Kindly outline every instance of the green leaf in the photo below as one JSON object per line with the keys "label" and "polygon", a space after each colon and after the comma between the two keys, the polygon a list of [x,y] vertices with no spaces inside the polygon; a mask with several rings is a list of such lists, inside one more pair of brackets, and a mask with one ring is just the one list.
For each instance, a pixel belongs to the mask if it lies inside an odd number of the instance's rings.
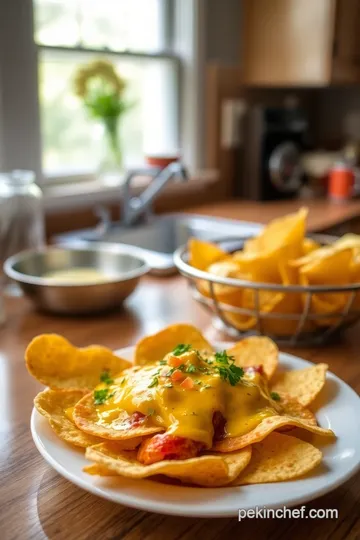
{"label": "green leaf", "polygon": [[272,392],[270,393],[271,399],[273,399],[275,401],[281,401],[281,399],[280,395],[276,392]]}
{"label": "green leaf", "polygon": [[113,383],[114,381],[110,376],[110,375],[108,371],[105,371],[101,373],[100,377],[100,381],[104,383],[109,385]]}
{"label": "green leaf", "polygon": [[96,405],[100,405],[104,403],[108,397],[111,397],[115,394],[108,395],[109,390],[106,387],[105,389],[97,390],[94,391],[94,404]]}
{"label": "green leaf", "polygon": [[154,376],[151,382],[148,386],[148,388],[152,388],[158,386],[159,382],[158,377],[156,376]]}
{"label": "green leaf", "polygon": [[173,349],[172,354],[175,356],[179,356],[187,352],[192,348],[190,344],[179,344]]}

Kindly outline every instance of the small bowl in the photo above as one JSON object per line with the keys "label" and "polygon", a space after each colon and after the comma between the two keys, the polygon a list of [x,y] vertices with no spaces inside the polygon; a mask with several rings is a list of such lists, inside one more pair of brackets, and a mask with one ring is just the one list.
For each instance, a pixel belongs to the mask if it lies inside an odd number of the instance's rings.
{"label": "small bowl", "polygon": [[[149,267],[141,256],[135,255],[131,246],[118,245],[115,247],[111,246],[82,248],[58,247],[50,247],[37,250],[29,250],[23,251],[7,259],[4,264],[4,272],[19,285],[22,290],[34,303],[40,309],[56,313],[67,314],[84,314],[105,311],[120,305],[135,289],[141,277],[149,271]],[[55,282],[53,278],[41,277],[47,273],[79,267],[97,269],[107,277],[105,282],[67,283]]]}

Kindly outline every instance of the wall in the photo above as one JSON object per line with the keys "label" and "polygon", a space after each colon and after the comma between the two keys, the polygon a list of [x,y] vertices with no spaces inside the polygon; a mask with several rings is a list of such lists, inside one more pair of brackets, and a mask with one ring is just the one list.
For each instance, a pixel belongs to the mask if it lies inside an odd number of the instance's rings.
{"label": "wall", "polygon": [[[28,0],[0,0],[1,6],[0,29],[0,141],[2,149],[0,155],[0,169],[8,170],[21,168],[34,170],[39,176],[40,170],[40,131],[38,111],[37,82],[37,63],[36,48],[33,42],[32,11],[32,3]],[[11,108],[3,104],[11,103]]]}
{"label": "wall", "polygon": [[317,102],[317,118],[318,138],[320,141],[337,143],[342,142],[346,138],[353,138],[360,141],[360,87],[349,87],[347,88],[329,88],[318,91]]}
{"label": "wall", "polygon": [[238,64],[240,60],[240,35],[241,13],[241,0],[206,0],[205,31],[205,58],[207,62],[220,62],[226,64]]}

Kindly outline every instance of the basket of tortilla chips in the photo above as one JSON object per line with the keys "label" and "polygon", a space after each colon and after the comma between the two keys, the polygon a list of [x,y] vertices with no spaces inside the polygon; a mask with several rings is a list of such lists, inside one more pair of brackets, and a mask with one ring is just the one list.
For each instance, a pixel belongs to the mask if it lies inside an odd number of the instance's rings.
{"label": "basket of tortilla chips", "polygon": [[356,322],[360,315],[360,235],[348,234],[339,239],[323,235],[305,236],[307,209],[303,208],[297,212],[272,221],[257,237],[246,239],[241,250],[233,252],[226,251],[217,244],[193,238],[175,253],[174,257],[177,268],[188,279],[194,298],[215,316],[215,324],[219,322],[232,336],[240,336],[249,333],[268,336],[280,343],[292,345],[324,343],[332,334]]}
{"label": "basket of tortilla chips", "polygon": [[89,474],[103,476],[122,476],[138,479],[150,477],[159,481],[165,476],[188,485],[207,486],[243,485],[292,480],[310,473],[321,463],[322,453],[308,438],[302,439],[302,434],[309,432],[331,441],[335,436],[332,431],[319,426],[313,411],[309,408],[326,383],[326,364],[319,364],[302,370],[282,371],[278,370],[278,348],[268,337],[248,337],[227,350],[215,350],[196,328],[187,324],[177,324],[140,340],[135,347],[133,362],[120,358],[104,347],[92,346],[81,349],[75,347],[61,336],[48,334],[37,336],[26,349],[26,364],[30,373],[48,388],[38,394],[34,401],[37,411],[46,418],[57,437],[70,445],[83,448],[90,464],[83,469]]}

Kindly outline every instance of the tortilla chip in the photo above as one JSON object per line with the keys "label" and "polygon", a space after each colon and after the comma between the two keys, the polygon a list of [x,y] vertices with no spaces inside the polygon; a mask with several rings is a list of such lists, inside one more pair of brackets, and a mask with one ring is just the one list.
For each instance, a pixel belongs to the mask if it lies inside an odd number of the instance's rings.
{"label": "tortilla chip", "polygon": [[265,374],[268,379],[270,379],[274,373],[278,365],[278,356],[279,352],[275,343],[270,339],[266,337],[253,337],[246,338],[238,342],[231,348],[227,350],[227,353],[235,358],[235,365],[242,367],[255,366],[262,365]]}
{"label": "tortilla chip", "polygon": [[210,242],[206,242],[196,238],[191,238],[188,243],[189,251],[189,264],[194,267],[200,270],[206,270],[208,266],[215,262],[225,258],[229,256],[228,253],[222,250],[215,244]]}
{"label": "tortilla chip", "polygon": [[[238,264],[230,259],[231,260],[222,261],[211,264],[206,271],[215,276],[249,280],[252,276],[242,273]],[[214,294],[218,301],[226,303],[235,306],[241,306],[242,304],[243,289],[240,287],[235,287],[214,283],[213,288]],[[208,297],[212,297],[210,282],[205,280],[198,280],[197,282],[198,288],[202,294]]]}
{"label": "tortilla chip", "polygon": [[309,254],[318,249],[321,248],[321,245],[317,242],[314,240],[310,238],[304,238],[302,245],[302,251],[304,256]]}
{"label": "tortilla chip", "polygon": [[287,481],[300,477],[312,470],[322,461],[322,452],[312,445],[297,438],[282,434],[276,433],[272,433],[261,442],[254,444],[252,448],[252,458],[249,464],[241,475],[234,481],[232,485],[258,484],[265,483]]}
{"label": "tortilla chip", "polygon": [[106,466],[98,464],[91,464],[93,465],[88,465],[83,468],[83,472],[93,476],[100,476],[104,477],[111,476],[119,476],[117,473],[107,468]]}
{"label": "tortilla chip", "polygon": [[29,372],[41,383],[54,389],[69,388],[84,388],[93,389],[98,383],[102,372],[107,371],[111,377],[131,366],[129,362],[113,354],[111,350],[100,346],[91,346],[84,348],[77,348],[72,345],[64,337],[54,334],[44,334],[34,338],[28,346],[25,353],[26,366]]}
{"label": "tortilla chip", "polygon": [[166,460],[148,465],[144,465],[138,462],[136,458],[136,452],[129,452],[123,451],[117,447],[116,443],[103,443],[96,446],[89,447],[86,452],[86,458],[117,473],[122,476],[139,479],[161,474],[178,479],[185,483],[211,487],[226,485],[233,481],[248,464],[251,458],[251,447],[228,456],[210,455],[205,455],[200,457],[183,460]]}
{"label": "tortilla chip", "polygon": [[161,360],[179,344],[191,344],[193,348],[203,351],[213,352],[213,348],[207,341],[196,327],[188,324],[174,324],[153,335],[145,337],[137,343],[135,351],[135,364],[142,365],[155,362]]}
{"label": "tortilla chip", "polygon": [[94,404],[93,394],[92,393],[83,397],[75,406],[73,414],[74,421],[77,427],[86,433],[105,439],[123,441],[132,440],[132,449],[140,444],[143,437],[160,432],[164,431],[164,428],[150,424],[148,418],[141,426],[131,426],[128,421],[129,415],[124,410],[118,409],[116,418],[112,417],[111,424],[105,425],[100,423],[96,408]]}
{"label": "tortilla chip", "polygon": [[85,389],[73,389],[51,390],[48,389],[38,394],[34,400],[34,404],[38,412],[49,420],[50,425],[60,439],[77,446],[85,448],[100,443],[101,439],[85,433],[76,427],[76,425],[69,418],[65,412],[68,409],[74,407],[77,402],[89,392]]}
{"label": "tortilla chip", "polygon": [[326,374],[328,367],[326,364],[322,363],[321,364],[300,370],[286,371],[277,375],[272,384],[271,390],[280,393],[285,393],[289,396],[295,399],[302,405],[306,407],[315,399],[325,384],[326,380]]}
{"label": "tortilla chip", "polygon": [[[282,409],[282,414],[285,416],[299,419],[308,424],[313,425],[318,425],[314,413],[304,406],[298,401],[288,395],[281,392],[277,392],[279,395],[280,399],[277,403]],[[282,427],[281,431],[287,431],[294,428],[291,426],[287,426],[283,428]]]}
{"label": "tortilla chip", "polygon": [[285,416],[279,416],[277,415],[263,419],[258,426],[248,433],[237,437],[227,438],[224,439],[215,443],[214,450],[221,452],[232,452],[247,447],[248,445],[257,443],[263,440],[271,433],[276,430],[289,426],[302,428],[315,434],[330,437],[336,437],[332,430],[322,428],[311,424],[296,418]]}
{"label": "tortilla chip", "polygon": [[281,277],[279,273],[279,262],[294,259],[301,256],[302,252],[302,245],[305,233],[306,223],[306,218],[309,211],[305,208],[301,208],[298,212],[276,219],[270,222],[257,237],[246,242],[244,250],[234,253],[234,258],[240,265],[243,271],[252,273],[256,281],[260,282],[281,283]]}

